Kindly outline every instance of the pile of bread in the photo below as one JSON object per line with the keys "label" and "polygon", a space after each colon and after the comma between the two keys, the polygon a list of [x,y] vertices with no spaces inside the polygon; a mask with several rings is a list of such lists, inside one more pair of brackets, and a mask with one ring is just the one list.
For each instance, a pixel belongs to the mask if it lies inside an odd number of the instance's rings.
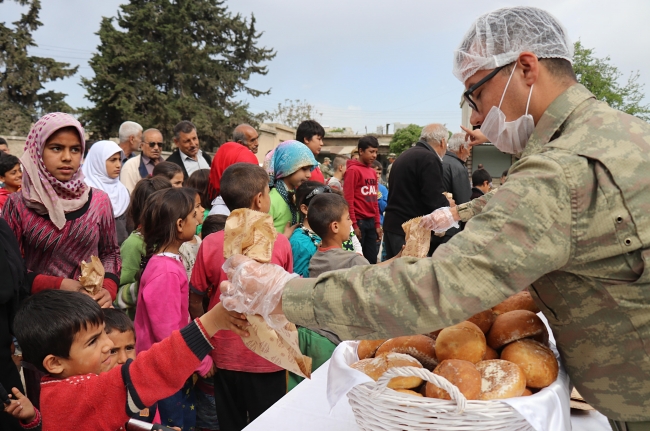
{"label": "pile of bread", "polygon": [[[558,363],[553,352],[548,346],[548,333],[545,325],[537,315],[538,310],[528,291],[523,291],[511,297],[502,303],[459,324],[424,335],[406,336],[385,340],[362,340],[358,347],[359,361],[350,366],[377,380],[389,368],[409,366],[425,368],[445,378],[455,385],[468,400],[491,400],[530,395],[553,383],[558,375]],[[417,377],[394,377],[388,384],[389,388],[408,394],[450,400],[448,392]]]}

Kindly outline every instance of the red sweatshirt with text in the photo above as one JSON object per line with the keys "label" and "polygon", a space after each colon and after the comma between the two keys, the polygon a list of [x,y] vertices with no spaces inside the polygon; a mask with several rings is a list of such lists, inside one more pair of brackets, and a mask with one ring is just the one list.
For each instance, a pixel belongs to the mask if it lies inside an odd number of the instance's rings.
{"label": "red sweatshirt with text", "polygon": [[348,160],[346,172],[344,176],[344,196],[349,206],[350,217],[354,228],[358,228],[357,221],[365,219],[370,219],[374,218],[376,228],[380,228],[380,214],[378,206],[377,192],[378,190],[376,172],[373,168],[356,160]]}

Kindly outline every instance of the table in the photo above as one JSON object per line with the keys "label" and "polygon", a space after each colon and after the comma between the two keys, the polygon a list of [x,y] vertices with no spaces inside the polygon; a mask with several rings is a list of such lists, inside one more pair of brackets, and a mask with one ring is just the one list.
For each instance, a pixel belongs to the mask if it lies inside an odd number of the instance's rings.
{"label": "table", "polygon": [[[249,425],[244,431],[265,431],[281,429],[285,431],[329,431],[333,430],[342,431],[360,431],[346,398],[341,400],[330,413],[329,406],[326,396],[327,376],[329,365],[329,360],[312,374],[312,380],[305,380]],[[611,431],[606,418],[601,414],[595,411],[583,412],[572,411],[571,420],[573,431]]]}

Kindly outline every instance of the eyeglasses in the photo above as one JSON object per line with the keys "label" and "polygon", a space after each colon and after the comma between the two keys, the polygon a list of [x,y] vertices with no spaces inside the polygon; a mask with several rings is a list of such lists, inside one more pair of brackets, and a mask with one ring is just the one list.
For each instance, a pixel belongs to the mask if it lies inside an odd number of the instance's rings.
{"label": "eyeglasses", "polygon": [[311,191],[305,198],[304,201],[308,201],[315,196],[319,194],[328,193],[332,193],[332,189],[328,186],[320,186]]}
{"label": "eyeglasses", "polygon": [[478,82],[470,87],[468,90],[463,93],[464,98],[470,106],[474,111],[479,112],[476,104],[471,97],[473,92],[495,76],[502,69],[508,65],[504,65],[499,67],[495,69]]}
{"label": "eyeglasses", "polygon": [[151,148],[155,148],[153,147],[157,146],[162,149],[164,144],[163,142],[148,142],[147,145]]}

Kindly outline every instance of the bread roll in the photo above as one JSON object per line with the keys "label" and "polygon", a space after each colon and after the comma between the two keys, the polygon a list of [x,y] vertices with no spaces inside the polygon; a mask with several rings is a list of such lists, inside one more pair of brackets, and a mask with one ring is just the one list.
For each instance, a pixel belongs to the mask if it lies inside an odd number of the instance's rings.
{"label": "bread roll", "polygon": [[476,363],[482,360],[486,352],[486,341],[485,336],[478,326],[468,321],[465,321],[453,326],[443,329],[436,340],[436,354],[439,362],[448,359],[459,359],[471,362]]}
{"label": "bread roll", "polygon": [[[390,368],[410,366],[422,368],[422,365],[414,358],[408,355],[397,353],[386,353],[378,355],[374,358],[363,359],[349,366],[364,373],[376,381]],[[414,376],[404,377],[399,376],[391,379],[387,387],[394,389],[409,389],[417,387],[422,383],[422,379]]]}
{"label": "bread roll", "polygon": [[501,303],[492,308],[494,314],[499,315],[516,310],[527,310],[536,313],[540,311],[528,290],[524,290],[510,297]]}
{"label": "bread roll", "polygon": [[477,314],[476,314],[468,319],[467,320],[477,325],[481,330],[485,334],[487,334],[493,323],[496,317],[496,316],[491,309],[489,309]]}
{"label": "bread roll", "polygon": [[511,362],[497,359],[493,360],[482,361],[475,365],[481,376],[481,393],[479,397],[480,400],[487,400],[502,399],[521,396],[524,392],[526,387],[526,378],[523,372],[519,366]]}
{"label": "bread roll", "polygon": [[374,357],[376,351],[378,347],[386,341],[385,339],[381,340],[361,340],[358,347],[357,352],[359,359],[365,359]]}
{"label": "bread roll", "polygon": [[486,352],[484,357],[483,360],[486,360],[499,359],[499,355],[497,351],[488,346],[486,346]]}
{"label": "bread roll", "polygon": [[419,397],[423,397],[424,396],[420,393],[409,389],[393,389],[398,392],[415,396]]}
{"label": "bread roll", "polygon": [[528,388],[527,387],[524,391],[524,393],[520,396],[529,396],[533,395],[533,392]]}
{"label": "bread roll", "polygon": [[525,310],[515,310],[497,316],[487,336],[487,344],[491,347],[496,350],[511,342],[524,338],[536,336],[542,334],[546,329],[545,325],[537,315],[531,311]]}
{"label": "bread roll", "polygon": [[[467,400],[477,400],[481,392],[481,375],[476,368],[474,364],[468,361],[453,359],[442,361],[433,372],[445,378],[457,387]],[[427,381],[425,396],[432,398],[436,398],[450,400],[451,398],[447,391]]]}
{"label": "bread roll", "polygon": [[443,329],[441,329],[425,334],[423,334],[431,338],[435,341],[442,330]]}
{"label": "bread roll", "polygon": [[380,345],[375,354],[377,356],[383,353],[391,352],[407,354],[418,360],[423,366],[429,370],[433,370],[438,363],[436,355],[435,342],[432,338],[424,335],[415,335],[413,336],[405,336],[393,338],[386,341]]}
{"label": "bread roll", "polygon": [[547,387],[557,379],[559,368],[558,363],[554,354],[549,348],[538,342],[531,339],[523,339],[514,342],[506,346],[501,353],[501,359],[515,363],[521,368],[526,377],[526,386],[533,388],[540,388]]}

